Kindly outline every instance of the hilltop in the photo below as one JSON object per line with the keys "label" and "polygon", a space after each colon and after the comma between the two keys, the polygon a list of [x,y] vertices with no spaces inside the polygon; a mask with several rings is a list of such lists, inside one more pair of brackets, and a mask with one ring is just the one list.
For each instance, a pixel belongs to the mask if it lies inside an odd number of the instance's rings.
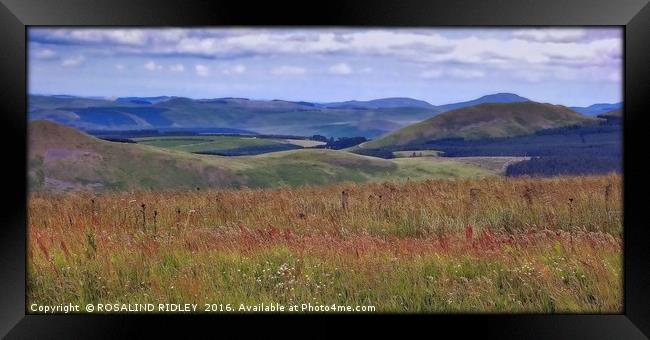
{"label": "hilltop", "polygon": [[499,103],[487,103],[445,112],[424,121],[403,128],[378,139],[362,144],[362,148],[376,148],[424,143],[431,140],[452,138],[473,139],[507,137],[530,134],[539,130],[595,122],[595,119],[585,117],[563,106],[529,102]]}
{"label": "hilltop", "polygon": [[366,101],[358,101],[354,100],[350,101],[323,104],[323,106],[331,108],[365,108],[369,109],[376,108],[397,108],[404,107],[427,108],[433,109],[435,107],[426,101],[403,97],[395,97],[393,98],[385,98]]}
{"label": "hilltop", "polygon": [[528,99],[512,93],[495,93],[497,94],[486,95],[476,99],[468,101],[461,102],[442,105],[436,107],[439,111],[443,112],[462,108],[486,103],[507,103],[524,102],[531,101]]}

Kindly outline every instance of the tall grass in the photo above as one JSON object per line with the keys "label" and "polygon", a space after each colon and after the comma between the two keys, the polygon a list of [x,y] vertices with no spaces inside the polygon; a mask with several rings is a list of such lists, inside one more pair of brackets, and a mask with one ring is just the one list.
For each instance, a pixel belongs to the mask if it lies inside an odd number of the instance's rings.
{"label": "tall grass", "polygon": [[265,190],[156,192],[148,191],[97,194],[31,194],[29,200],[28,299],[40,303],[233,303],[302,303],[375,305],[379,311],[422,312],[620,312],[622,307],[622,232],[621,177],[614,175],[593,177],[562,177],[551,179],[492,179],[339,185]]}

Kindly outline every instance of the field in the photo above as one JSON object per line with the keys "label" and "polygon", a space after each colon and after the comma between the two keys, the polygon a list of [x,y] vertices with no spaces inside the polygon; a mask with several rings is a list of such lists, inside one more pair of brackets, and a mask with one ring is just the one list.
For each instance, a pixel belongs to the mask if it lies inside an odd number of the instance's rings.
{"label": "field", "polygon": [[[440,151],[432,150],[419,150],[415,151],[394,151],[393,156],[400,159],[394,161],[398,163],[405,164],[413,163],[414,164],[426,162],[436,162],[440,164],[450,163],[457,164],[463,164],[473,166],[499,174],[504,174],[508,165],[523,161],[530,159],[530,157],[489,156],[479,156],[444,158],[440,157]],[[420,160],[416,160],[416,158],[421,158]],[[407,161],[405,158],[411,159]]]}
{"label": "field", "polygon": [[440,152],[435,150],[408,150],[404,151],[394,151],[392,155],[396,158],[420,157],[436,157],[440,155]]}
{"label": "field", "polygon": [[299,146],[308,148],[309,147],[314,147],[327,144],[324,142],[319,141],[304,139],[284,139],[283,141],[287,143]]}
{"label": "field", "polygon": [[529,159],[531,157],[519,157],[499,156],[495,156],[483,157],[479,156],[477,157],[454,157],[453,159],[462,163],[470,165],[475,165],[483,168],[488,169],[497,173],[504,174],[506,170],[509,165],[524,161]]}
{"label": "field", "polygon": [[31,193],[28,205],[28,301],[53,305],[61,303],[186,303],[230,305],[237,312],[241,304],[373,305],[378,312],[534,312],[617,313],[622,311],[622,178],[617,175],[538,179],[489,177],[474,179],[408,181],[397,183],[346,183],[317,187],[230,190],[140,191],[95,194],[85,193]]}
{"label": "field", "polygon": [[155,146],[160,148],[195,153],[232,155],[235,156],[251,154],[257,154],[269,152],[295,149],[301,147],[294,142],[268,138],[229,136],[176,136],[172,137],[154,137],[140,138],[134,139],[140,144]]}
{"label": "field", "polygon": [[140,144],[149,145],[174,150],[196,153],[216,152],[234,150],[245,148],[268,146],[280,146],[285,144],[294,145],[292,143],[281,140],[251,137],[229,136],[175,136],[173,137],[156,137],[140,138],[134,139]]}

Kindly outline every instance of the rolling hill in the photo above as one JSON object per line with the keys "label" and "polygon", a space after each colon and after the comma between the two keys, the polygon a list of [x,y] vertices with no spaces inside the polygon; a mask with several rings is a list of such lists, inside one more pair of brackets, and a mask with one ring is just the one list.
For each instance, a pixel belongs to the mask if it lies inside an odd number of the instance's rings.
{"label": "rolling hill", "polygon": [[105,141],[90,136],[71,128],[53,122],[40,120],[30,122],[28,132],[28,180],[30,191],[100,190],[173,189],[263,187],[309,185],[318,185],[344,181],[358,182],[384,180],[403,180],[411,176],[415,178],[452,178],[464,176],[475,177],[496,175],[495,171],[459,162],[432,159],[428,162],[400,162],[358,155],[342,151],[326,150],[297,150],[278,152],[255,156],[229,157],[198,155],[183,151],[164,149],[153,146]]}
{"label": "rolling hill", "polygon": [[423,108],[434,109],[438,112],[442,112],[485,103],[504,103],[525,102],[531,100],[512,93],[498,93],[494,94],[486,95],[476,99],[468,101],[447,104],[443,105],[435,106],[425,101],[409,98],[398,97],[392,98],[387,98],[365,101],[357,101],[355,100],[342,102],[322,104],[324,107],[333,108],[351,108],[364,109],[397,108],[403,108],[407,107],[414,108]]}
{"label": "rolling hill", "polygon": [[452,138],[473,139],[516,136],[530,134],[543,129],[556,128],[571,125],[595,122],[596,119],[585,117],[563,106],[530,102],[513,102],[515,103],[484,104],[448,111],[426,120],[403,128],[378,139],[361,144],[361,148],[379,148],[423,143],[431,140]]}
{"label": "rolling hill", "polygon": [[385,98],[366,101],[358,101],[354,100],[350,101],[340,102],[321,104],[325,107],[332,108],[364,108],[368,109],[389,108],[399,108],[403,107],[422,108],[429,108],[433,110],[434,106],[425,101],[410,98],[400,97],[396,97],[392,98]]}
{"label": "rolling hill", "polygon": [[166,101],[172,98],[168,96],[158,96],[154,97],[119,97],[114,101],[117,103],[125,103],[134,104],[147,105],[154,104],[165,101]]}

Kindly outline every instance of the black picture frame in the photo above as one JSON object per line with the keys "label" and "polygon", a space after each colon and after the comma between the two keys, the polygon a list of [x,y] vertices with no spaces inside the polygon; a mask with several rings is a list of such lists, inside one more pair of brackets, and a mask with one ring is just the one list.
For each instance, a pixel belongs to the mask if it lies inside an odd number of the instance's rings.
{"label": "black picture frame", "polygon": [[[642,211],[648,200],[644,178],[648,173],[644,160],[643,129],[647,129],[646,94],[650,84],[650,7],[647,0],[609,1],[605,0],[541,1],[508,0],[400,1],[269,1],[256,3],[248,0],[233,1],[121,0],[0,0],[0,99],[3,154],[9,156],[3,167],[4,213],[0,214],[0,334],[12,338],[58,338],[130,336],[145,335],[155,326],[156,331],[176,332],[186,335],[197,328],[179,327],[177,321],[198,321],[215,333],[207,333],[211,337],[217,336],[236,319],[232,316],[178,317],[174,316],[26,315],[25,300],[26,216],[26,135],[27,131],[26,104],[27,84],[26,51],[26,27],[31,26],[58,25],[165,26],[261,26],[270,25],[293,26],[545,26],[621,25],[625,30],[624,115],[624,313],[620,315],[458,315],[396,316],[403,326],[397,326],[392,322],[379,322],[372,316],[349,316],[357,330],[362,332],[395,330],[403,334],[416,326],[425,326],[431,332],[423,334],[463,336],[473,332],[483,337],[545,339],[553,338],[626,339],[644,339],[650,334],[650,249],[647,245],[650,233]],[[251,322],[269,320],[266,316],[244,316],[246,321],[238,324],[242,336],[254,330],[285,333],[295,329],[291,324],[308,322],[329,323],[311,331],[319,334],[345,332],[338,325],[342,315],[302,317],[298,320],[274,316],[274,327],[264,328],[251,327]]]}

